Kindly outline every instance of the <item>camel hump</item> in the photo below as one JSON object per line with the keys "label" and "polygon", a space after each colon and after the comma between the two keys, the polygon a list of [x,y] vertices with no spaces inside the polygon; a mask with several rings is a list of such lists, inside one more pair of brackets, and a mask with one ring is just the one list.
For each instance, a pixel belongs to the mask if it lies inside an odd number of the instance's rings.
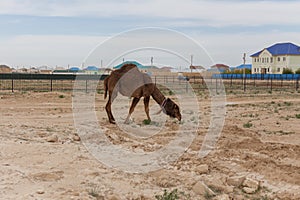
{"label": "camel hump", "polygon": [[134,64],[130,63],[128,64],[124,64],[119,70],[123,72],[128,72],[128,71],[133,69],[136,68],[137,70],[137,66]]}

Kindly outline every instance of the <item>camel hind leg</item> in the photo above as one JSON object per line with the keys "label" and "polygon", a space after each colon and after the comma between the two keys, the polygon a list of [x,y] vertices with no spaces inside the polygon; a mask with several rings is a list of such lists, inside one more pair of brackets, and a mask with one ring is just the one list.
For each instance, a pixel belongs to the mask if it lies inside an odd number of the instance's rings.
{"label": "camel hind leg", "polygon": [[145,98],[144,96],[144,106],[148,121],[152,121],[151,120],[149,113],[149,106],[150,96],[146,96]]}
{"label": "camel hind leg", "polygon": [[134,97],[132,101],[131,108],[130,106],[129,112],[126,118],[124,123],[126,124],[130,123],[129,122],[130,117],[134,110],[134,109],[139,101],[141,99],[139,98]]}

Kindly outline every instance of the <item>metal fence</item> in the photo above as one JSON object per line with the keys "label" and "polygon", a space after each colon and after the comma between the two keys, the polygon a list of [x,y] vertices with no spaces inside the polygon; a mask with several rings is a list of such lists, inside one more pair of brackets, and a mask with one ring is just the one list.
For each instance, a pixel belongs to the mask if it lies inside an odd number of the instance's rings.
{"label": "metal fence", "polygon": [[[185,92],[189,92],[189,90],[200,91],[206,90],[209,88],[218,91],[224,85],[226,90],[231,92],[238,91],[271,91],[275,90],[284,91],[290,90],[291,91],[299,91],[299,84],[300,76],[295,74],[283,75],[263,75],[259,74],[242,76],[242,74],[217,74],[205,78],[199,75],[189,76],[188,80],[175,76],[153,76],[152,78],[153,82],[163,88]],[[108,75],[97,75],[53,74],[0,74],[0,91],[38,91],[73,91],[75,81],[78,81],[76,85],[78,90],[84,90],[88,92],[96,87],[99,91],[103,90],[103,81]]]}
{"label": "metal fence", "polygon": [[80,81],[82,88],[77,89],[88,90],[92,84],[99,83],[99,89],[103,88],[102,82],[108,75],[89,75],[81,74],[83,75],[67,74],[16,74],[0,74],[0,90],[9,90],[13,92],[16,91],[26,91],[30,90],[35,91],[64,91],[73,90],[75,80]]}

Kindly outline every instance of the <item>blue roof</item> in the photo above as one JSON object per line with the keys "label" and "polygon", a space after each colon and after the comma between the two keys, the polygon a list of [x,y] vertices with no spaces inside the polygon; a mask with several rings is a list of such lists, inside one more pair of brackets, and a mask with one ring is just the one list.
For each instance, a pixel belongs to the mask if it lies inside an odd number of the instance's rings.
{"label": "blue roof", "polygon": [[79,71],[81,69],[77,67],[72,67],[68,70],[71,71]]}
{"label": "blue roof", "polygon": [[266,49],[274,56],[279,55],[300,55],[300,47],[292,43],[278,43],[276,44],[271,46],[260,51],[256,53],[251,55],[251,57],[256,57],[260,55],[260,53]]}
{"label": "blue roof", "polygon": [[252,65],[250,64],[244,64],[246,65],[242,64],[234,68],[237,69],[245,69],[243,68],[247,69],[251,69],[250,70],[252,69]]}
{"label": "blue roof", "polygon": [[90,71],[98,71],[99,69],[95,66],[89,66],[85,68],[85,70]]}
{"label": "blue roof", "polygon": [[144,69],[151,68],[149,66],[145,66],[135,61],[126,61],[112,68],[114,69],[118,69],[122,67],[123,65],[128,64],[132,64],[136,65],[139,69]]}

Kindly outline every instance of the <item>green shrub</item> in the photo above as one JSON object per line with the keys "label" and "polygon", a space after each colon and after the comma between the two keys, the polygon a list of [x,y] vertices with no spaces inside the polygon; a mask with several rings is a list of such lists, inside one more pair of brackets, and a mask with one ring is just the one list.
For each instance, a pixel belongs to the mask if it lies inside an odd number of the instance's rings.
{"label": "green shrub", "polygon": [[249,122],[247,123],[246,123],[242,126],[245,128],[250,128],[254,125],[253,124]]}
{"label": "green shrub", "polygon": [[298,68],[295,72],[295,74],[300,74],[300,68]]}
{"label": "green shrub", "polygon": [[144,121],[143,119],[143,124],[146,125],[147,125],[151,124],[151,120],[145,119]]}
{"label": "green shrub", "polygon": [[296,114],[295,117],[298,119],[300,119],[300,114]]}
{"label": "green shrub", "polygon": [[283,74],[294,74],[294,73],[291,69],[287,68],[284,68],[283,70]]}
{"label": "green shrub", "polygon": [[156,195],[155,198],[157,200],[179,200],[179,199],[181,200],[190,199],[189,195],[187,195],[183,192],[180,192],[176,189],[175,189],[170,192],[169,192],[165,189],[163,194],[161,195]]}

